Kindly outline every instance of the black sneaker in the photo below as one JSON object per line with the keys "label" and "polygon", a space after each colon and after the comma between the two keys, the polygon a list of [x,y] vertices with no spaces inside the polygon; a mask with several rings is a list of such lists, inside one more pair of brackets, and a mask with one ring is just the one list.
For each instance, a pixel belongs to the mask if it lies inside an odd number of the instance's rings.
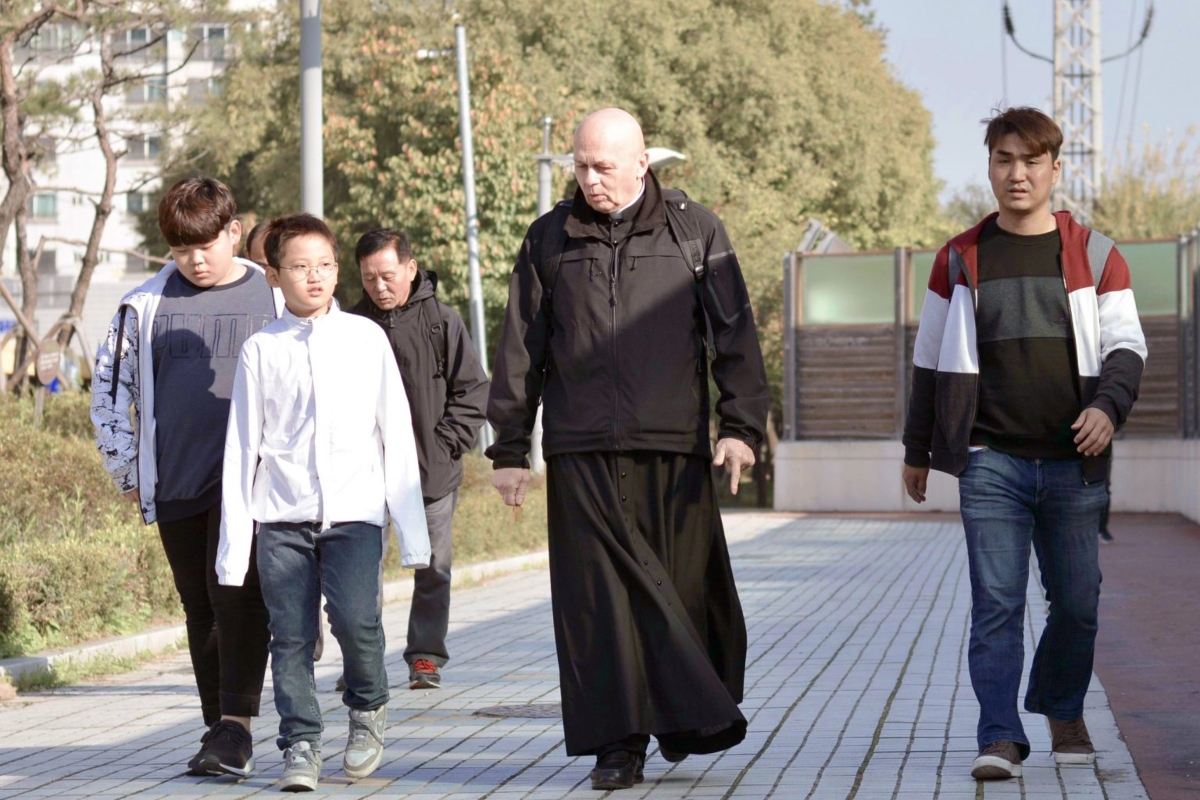
{"label": "black sneaker", "polygon": [[421,689],[434,689],[441,688],[441,677],[437,666],[432,662],[426,659],[417,659],[410,664],[409,677],[409,688],[414,690]]}
{"label": "black sneaker", "polygon": [[211,732],[211,728],[202,735],[200,749],[193,758],[188,761],[186,775],[196,777],[206,777],[217,773],[213,773],[202,767],[199,763],[206,753],[207,745]]}
{"label": "black sneaker", "polygon": [[214,724],[205,738],[205,743],[201,753],[196,757],[197,767],[209,775],[230,774],[240,777],[247,777],[253,770],[252,738],[249,733],[240,723],[230,720],[221,720]]}

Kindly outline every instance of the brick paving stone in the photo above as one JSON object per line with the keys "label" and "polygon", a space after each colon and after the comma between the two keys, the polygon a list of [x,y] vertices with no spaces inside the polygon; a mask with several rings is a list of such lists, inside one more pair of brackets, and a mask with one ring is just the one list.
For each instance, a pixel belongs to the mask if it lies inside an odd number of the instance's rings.
{"label": "brick paving stone", "polygon": [[[949,522],[906,519],[829,518],[737,512],[724,517],[750,636],[744,712],[751,723],[746,741],[734,750],[670,765],[651,747],[644,783],[617,796],[624,800],[692,798],[876,800],[997,798],[1141,800],[1147,797],[1097,679],[1087,697],[1087,721],[1099,751],[1096,767],[1056,768],[1041,717],[1022,715],[1034,749],[1021,779],[978,786],[969,776],[977,711],[965,666],[970,598],[961,527]],[[420,800],[557,800],[599,797],[587,779],[591,758],[566,758],[558,720],[475,716],[474,711],[490,706],[558,703],[557,672],[545,569],[528,570],[456,591],[450,630],[451,655],[442,690],[409,692],[402,654],[408,607],[403,601],[385,608],[391,690],[387,754],[377,774],[355,784],[340,774],[347,714],[332,686],[341,671],[340,652],[331,636],[315,672],[326,726],[322,791],[339,797]],[[195,752],[202,729],[188,659],[182,652],[128,674],[0,704],[0,798],[84,797],[161,798],[239,798],[272,794],[281,766],[269,680],[254,732],[258,771],[248,779],[184,777],[184,762]],[[1027,659],[1046,610],[1033,570],[1028,594]]]}

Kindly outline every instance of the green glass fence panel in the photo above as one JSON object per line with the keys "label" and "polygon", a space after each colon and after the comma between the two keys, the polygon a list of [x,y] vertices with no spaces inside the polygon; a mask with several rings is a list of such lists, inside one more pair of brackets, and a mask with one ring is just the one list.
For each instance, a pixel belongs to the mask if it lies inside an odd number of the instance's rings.
{"label": "green glass fence panel", "polygon": [[910,312],[908,322],[919,322],[927,292],[928,283],[937,251],[932,249],[927,251],[911,251],[910,256],[910,282],[909,286],[910,298],[909,308]]}
{"label": "green glass fence panel", "polygon": [[873,254],[869,253],[805,257],[801,263],[802,289],[802,325],[860,324],[891,323],[895,317],[894,258],[892,253]]}
{"label": "green glass fence panel", "polygon": [[1123,242],[1117,246],[1129,265],[1131,281],[1140,316],[1173,315],[1177,313],[1178,284],[1177,279],[1177,244],[1173,241],[1156,242]]}

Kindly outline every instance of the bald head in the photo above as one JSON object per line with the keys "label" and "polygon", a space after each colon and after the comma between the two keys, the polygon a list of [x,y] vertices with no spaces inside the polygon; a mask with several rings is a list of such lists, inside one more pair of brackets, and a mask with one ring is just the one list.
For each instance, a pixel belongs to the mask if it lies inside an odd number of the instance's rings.
{"label": "bald head", "polygon": [[649,161],[641,128],[634,117],[622,109],[607,108],[591,113],[575,130],[573,151],[575,174],[587,202],[593,209],[601,213],[612,213],[634,201],[640,192]]}

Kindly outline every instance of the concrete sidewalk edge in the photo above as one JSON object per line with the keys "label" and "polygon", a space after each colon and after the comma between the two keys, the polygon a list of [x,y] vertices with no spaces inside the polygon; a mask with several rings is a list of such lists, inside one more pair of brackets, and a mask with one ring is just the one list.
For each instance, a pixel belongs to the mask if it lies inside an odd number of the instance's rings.
{"label": "concrete sidewalk edge", "polygon": [[[144,653],[158,653],[186,639],[186,627],[182,623],[129,635],[110,638],[29,656],[0,659],[0,677],[13,681],[27,675],[48,671],[57,663],[79,660],[88,660],[104,656],[128,657]],[[456,567],[453,572],[452,586],[476,582],[526,569],[539,568],[548,564],[548,551],[532,553]],[[383,592],[385,604],[406,600],[412,595],[412,575],[385,582]]]}

